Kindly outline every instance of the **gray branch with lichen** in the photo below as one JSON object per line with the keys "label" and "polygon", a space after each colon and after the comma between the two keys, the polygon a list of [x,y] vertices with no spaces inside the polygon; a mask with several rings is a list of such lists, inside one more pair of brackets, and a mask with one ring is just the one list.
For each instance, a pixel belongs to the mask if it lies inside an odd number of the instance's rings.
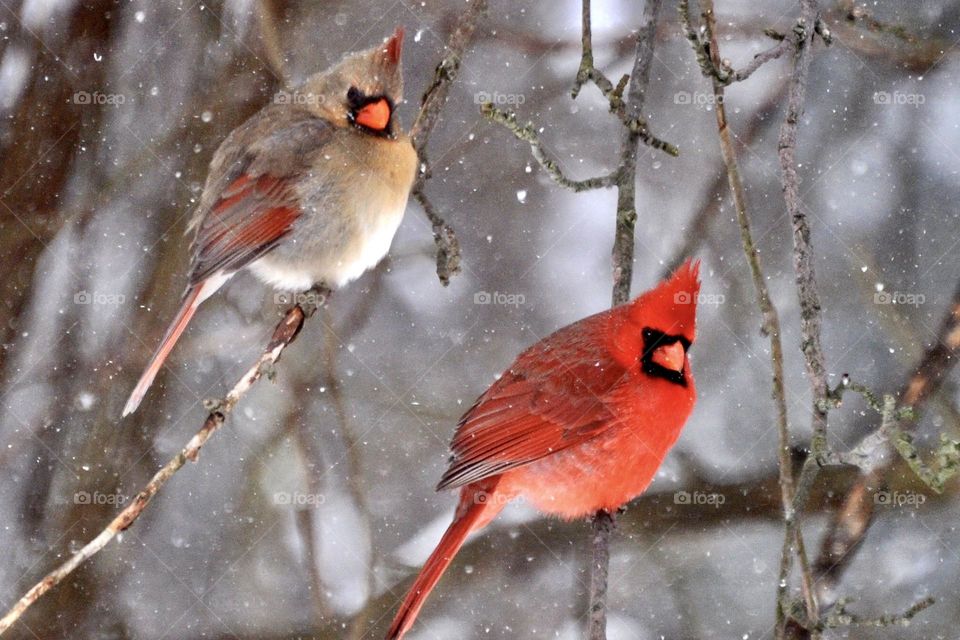
{"label": "gray branch with lichen", "polygon": [[[581,61],[571,92],[574,100],[587,83],[593,83],[608,101],[609,109],[623,124],[618,168],[605,175],[581,180],[569,179],[545,150],[540,140],[538,129],[531,123],[521,125],[514,113],[501,110],[490,103],[481,105],[481,114],[492,122],[502,125],[518,139],[529,144],[532,156],[552,180],[562,187],[578,192],[613,187],[617,189],[616,227],[612,253],[613,287],[611,299],[614,306],[625,303],[630,297],[637,213],[635,200],[636,158],[640,142],[675,157],[680,153],[675,146],[652,135],[642,114],[652,59],[661,0],[649,0],[645,3],[642,23],[637,34],[633,68],[630,75],[623,76],[615,86],[594,63],[592,37],[590,0],[582,0],[582,48]],[[609,545],[615,522],[615,515],[600,510],[594,517],[593,526],[590,595],[587,636],[591,640],[603,640],[606,636],[606,600],[609,566]]]}
{"label": "gray branch with lichen", "polygon": [[[702,0],[699,29],[693,25],[689,0],[680,0],[679,11],[684,34],[691,45],[704,76],[711,80],[715,98],[719,138],[741,231],[742,244],[754,281],[758,303],[763,319],[763,333],[771,338],[774,398],[781,407],[783,394],[782,352],[779,346],[779,323],[775,309],[769,299],[758,256],[753,245],[742,182],[729,130],[723,100],[725,87],[750,77],[761,65],[794,51],[794,72],[791,77],[787,113],[780,134],[779,147],[785,200],[794,232],[794,260],[801,311],[801,346],[813,394],[813,444],[795,486],[787,446],[789,434],[785,411],[779,415],[781,484],[784,501],[785,534],[777,601],[776,637],[820,637],[824,629],[842,626],[888,626],[908,623],[913,617],[934,603],[932,597],[919,602],[902,614],[888,614],[867,620],[847,613],[841,600],[824,620],[820,617],[818,595],[800,533],[802,512],[820,468],[826,465],[855,465],[868,477],[890,464],[891,450],[895,450],[925,485],[939,494],[945,482],[960,470],[960,443],[944,435],[933,453],[934,463],[925,463],[901,423],[915,419],[914,407],[899,403],[892,394],[877,395],[864,385],[852,383],[846,374],[835,390],[826,386],[826,370],[820,339],[820,309],[805,210],[800,203],[794,154],[814,35],[830,45],[832,35],[820,17],[815,2],[801,0],[801,17],[790,36],[769,32],[779,43],[755,56],[751,63],[738,72],[719,54],[713,0]],[[880,417],[880,426],[847,452],[832,451],[826,440],[827,414],[840,406],[847,391],[858,393]],[[848,537],[834,539],[848,552],[856,547],[869,525],[869,514],[865,520],[852,519]],[[803,595],[803,605],[790,598],[787,586],[794,555],[799,560]]]}

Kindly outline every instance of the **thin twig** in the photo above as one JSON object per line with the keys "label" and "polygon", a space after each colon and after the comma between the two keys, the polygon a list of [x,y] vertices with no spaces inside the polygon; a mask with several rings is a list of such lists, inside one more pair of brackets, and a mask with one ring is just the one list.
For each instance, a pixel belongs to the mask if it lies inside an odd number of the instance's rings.
{"label": "thin twig", "polygon": [[[811,449],[795,486],[793,507],[786,514],[784,540],[778,585],[782,585],[789,580],[794,554],[800,557],[802,571],[806,574],[808,569],[805,551],[798,543],[802,510],[827,450],[827,401],[828,393],[825,361],[821,343],[821,307],[816,283],[813,254],[810,242],[810,228],[800,195],[795,153],[800,119],[804,108],[806,90],[819,15],[817,0],[800,0],[800,18],[788,38],[794,50],[794,67],[789,81],[786,116],[781,126],[778,146],[785,206],[792,224],[794,245],[793,258],[800,308],[801,347],[812,396],[812,428]],[[793,609],[781,587],[776,604],[776,638],[785,638]],[[816,604],[811,608],[809,601],[815,595],[805,589],[808,601],[808,625],[817,621],[809,616],[817,611]]]}
{"label": "thin twig", "polygon": [[[681,0],[678,6],[685,36],[692,45],[703,73],[722,87],[748,79],[755,72],[766,63],[779,58],[794,49],[794,41],[768,31],[767,36],[775,37],[779,42],[768,49],[755,55],[751,62],[739,71],[733,69],[730,62],[721,58],[717,52],[716,40],[707,33],[701,34],[694,29],[689,18],[690,13],[689,0]],[[709,12],[713,13],[711,2]],[[705,8],[708,3],[702,3]],[[704,15],[708,10],[704,8]]]}
{"label": "thin twig", "polygon": [[[597,87],[608,101],[610,112],[615,114],[628,130],[647,145],[675,157],[679,155],[677,147],[651,134],[642,115],[642,108],[634,108],[629,106],[633,101],[629,96],[624,100],[623,93],[632,77],[636,78],[636,66],[630,76],[624,74],[616,85],[599,69],[594,66],[592,39],[590,0],[582,0],[582,49],[581,60],[574,84],[571,90],[571,96],[576,99],[585,83],[591,82]],[[635,81],[630,84],[633,91],[638,85]],[[655,32],[649,39],[655,42]],[[641,58],[635,57],[635,63]]]}
{"label": "thin twig", "polygon": [[437,250],[436,257],[436,268],[438,277],[444,286],[448,285],[451,277],[460,271],[460,247],[454,231],[437,212],[424,191],[426,182],[431,174],[427,151],[429,137],[447,100],[450,89],[458,75],[463,57],[473,37],[478,21],[487,8],[487,0],[470,0],[470,6],[459,18],[446,45],[447,54],[436,67],[433,79],[421,98],[421,108],[411,130],[412,143],[419,159],[419,169],[411,193],[423,209],[431,225]]}
{"label": "thin twig", "polygon": [[532,156],[546,172],[552,180],[560,186],[576,192],[616,186],[618,176],[616,171],[606,175],[580,180],[572,180],[564,174],[556,161],[552,159],[542,145],[536,129],[532,123],[520,125],[514,113],[504,111],[487,102],[481,105],[481,114],[491,121],[502,125],[513,133],[516,138],[529,144]]}
{"label": "thin twig", "polygon": [[747,79],[762,66],[768,62],[780,58],[792,49],[792,44],[788,39],[783,39],[779,43],[768,49],[760,53],[755,55],[751,62],[741,69],[733,74],[733,81],[739,82]]}
{"label": "thin twig", "polygon": [[284,317],[275,328],[273,335],[259,359],[237,382],[224,398],[205,404],[210,411],[200,429],[175,457],[160,469],[133,499],[96,537],[31,588],[0,620],[0,634],[4,633],[34,603],[49,590],[60,583],[85,561],[99,552],[120,533],[130,527],[140,516],[152,499],[168,480],[189,461],[196,462],[201,448],[222,425],[237,403],[262,376],[271,374],[273,365],[277,362],[285,348],[295,340],[306,319],[314,314],[317,308],[325,303],[331,293],[328,289],[317,287],[300,296],[301,302],[287,311]]}
{"label": "thin twig", "polygon": [[[620,166],[617,172],[617,207],[615,236],[612,253],[613,267],[612,306],[623,304],[629,300],[632,280],[636,223],[637,217],[635,197],[636,159],[641,133],[637,128],[626,125],[621,144]],[[602,510],[595,515],[593,526],[594,533],[588,635],[589,640],[606,640],[606,601],[609,566],[609,545],[615,521],[614,515]],[[647,0],[637,38],[635,60],[631,74],[625,112],[632,121],[639,121],[644,106],[654,50],[657,21],[662,2],[658,0]],[[590,17],[585,15],[584,22],[589,23]]]}
{"label": "thin twig", "polygon": [[[862,465],[860,475],[846,493],[841,507],[834,512],[814,565],[819,599],[823,608],[829,608],[837,599],[837,587],[863,541],[875,515],[875,489],[881,486],[896,461],[889,439],[878,431],[865,437],[853,450],[869,453],[871,463]],[[903,385],[899,394],[899,404],[911,407],[915,415],[936,392],[960,358],[960,286],[958,284],[937,334],[937,340],[924,354]]]}
{"label": "thin twig", "polygon": [[823,405],[828,393],[825,360],[821,344],[821,307],[816,282],[813,253],[810,241],[810,226],[800,195],[796,161],[795,157],[800,118],[803,112],[814,37],[813,27],[818,19],[819,11],[816,0],[800,0],[801,15],[794,30],[795,64],[788,90],[787,112],[780,131],[778,146],[785,206],[793,227],[794,250],[793,254],[800,309],[801,346],[813,397],[813,435],[812,448],[815,455],[826,450],[827,411]]}
{"label": "thin twig", "polygon": [[933,605],[936,601],[931,597],[927,597],[918,601],[901,614],[886,614],[876,618],[865,618],[846,612],[845,601],[838,602],[836,609],[828,618],[823,625],[824,628],[863,626],[879,627],[902,626],[907,627],[916,615]]}
{"label": "thin twig", "polygon": [[[790,433],[784,385],[783,353],[779,315],[771,299],[764,275],[759,254],[753,241],[747,209],[746,194],[741,176],[735,148],[730,132],[725,107],[725,81],[710,71],[722,68],[716,29],[716,17],[712,0],[701,0],[702,14],[702,36],[693,28],[688,1],[684,0],[679,4],[681,21],[696,53],[705,53],[697,57],[704,75],[711,78],[720,146],[737,215],[743,249],[750,268],[758,305],[762,316],[761,332],[769,338],[771,347],[772,391],[777,414],[779,477],[786,528],[793,516],[793,496],[794,492]],[[819,619],[814,592],[812,573],[806,560],[802,533],[798,527],[793,533],[792,542],[800,552],[802,581],[808,619]],[[778,583],[778,602],[786,598],[788,586],[785,581]],[[784,553],[792,553],[788,547]]]}

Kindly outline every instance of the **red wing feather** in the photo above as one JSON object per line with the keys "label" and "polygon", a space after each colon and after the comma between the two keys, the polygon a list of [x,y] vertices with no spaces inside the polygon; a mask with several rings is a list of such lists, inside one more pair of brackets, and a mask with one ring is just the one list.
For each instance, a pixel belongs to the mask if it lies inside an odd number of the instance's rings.
{"label": "red wing feather", "polygon": [[[539,343],[520,356],[515,364],[492,386],[462,418],[452,443],[452,460],[437,489],[445,489],[459,487],[545,457],[593,438],[619,420],[613,408],[604,401],[609,391],[625,378],[627,370],[608,355],[605,350],[588,336],[590,326],[568,331],[582,324],[578,322]],[[601,315],[586,319],[592,323],[601,323],[606,319]]]}
{"label": "red wing feather", "polygon": [[233,272],[245,266],[273,247],[290,231],[300,212],[289,180],[268,175],[253,177],[242,173],[224,189],[204,220],[197,234],[192,282],[200,282],[218,271]]}
{"label": "red wing feather", "polygon": [[327,121],[287,104],[274,104],[266,107],[231,133],[214,155],[201,202],[189,226],[196,231],[193,260],[190,278],[191,284],[197,285],[218,272],[231,273],[244,267],[272,249],[292,228],[301,211],[297,181],[309,173],[316,153],[333,139],[334,129]]}

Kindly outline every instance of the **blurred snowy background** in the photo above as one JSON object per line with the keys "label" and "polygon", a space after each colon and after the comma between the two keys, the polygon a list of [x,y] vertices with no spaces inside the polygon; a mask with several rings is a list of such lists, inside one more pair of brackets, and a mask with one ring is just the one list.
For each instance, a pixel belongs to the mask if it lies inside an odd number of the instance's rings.
{"label": "blurred snowy background", "polygon": [[[434,492],[457,418],[522,348],[561,326],[609,306],[615,193],[576,195],[554,186],[510,133],[478,116],[484,95],[542,126],[544,143],[573,178],[614,168],[621,128],[594,87],[572,102],[569,91],[579,60],[580,2],[496,2],[482,25],[430,144],[434,175],[426,190],[463,243],[464,271],[444,289],[435,276],[431,227],[413,202],[385,263],[337,296],[283,357],[275,382],[257,386],[200,456],[171,481],[135,526],[36,605],[10,633],[14,638],[380,638],[410,578],[449,521],[455,499]],[[4,610],[44,573],[98,532],[118,509],[200,427],[204,397],[220,396],[256,356],[283,310],[270,291],[245,274],[205,305],[137,414],[120,423],[121,404],[172,315],[184,283],[189,241],[182,234],[218,142],[282,87],[269,64],[254,0],[173,1],[0,0],[0,398],[0,603]],[[720,160],[708,90],[669,0],[663,9],[646,110],[653,131],[681,148],[679,159],[641,148],[635,294],[654,284],[683,251],[703,259],[704,294],[694,363],[700,397],[693,417],[650,491],[622,516],[613,549],[609,638],[771,638],[777,564],[782,540],[768,356]],[[869,13],[918,37],[905,39],[847,19],[850,4],[822,1],[836,44],[815,56],[799,151],[803,198],[811,213],[832,384],[844,372],[880,391],[895,391],[931,341],[960,275],[960,85],[960,1],[869,2]],[[545,520],[518,506],[466,547],[429,602],[411,638],[579,638],[586,606],[588,523]],[[960,619],[960,511],[956,481],[939,497],[900,471],[889,488],[919,499],[883,509],[840,588],[865,617],[902,609],[926,594],[939,599],[909,630],[852,630],[834,638],[954,638]],[[788,61],[781,59],[727,91],[728,112],[738,139],[755,232],[784,328],[791,424],[799,447],[809,439],[809,396],[798,345],[798,314],[776,150]],[[293,82],[405,26],[406,124],[411,122],[462,2],[274,2],[282,57]],[[739,67],[768,45],[763,28],[791,29],[796,2],[719,0],[722,52]],[[614,80],[629,70],[642,2],[598,0],[593,4],[596,62]],[[852,473],[831,469],[820,478],[806,532],[812,550]],[[926,409],[918,442],[958,431],[956,374]],[[831,417],[831,440],[841,448],[876,426],[875,415],[853,398]],[[678,504],[677,491],[714,495],[710,504]]]}

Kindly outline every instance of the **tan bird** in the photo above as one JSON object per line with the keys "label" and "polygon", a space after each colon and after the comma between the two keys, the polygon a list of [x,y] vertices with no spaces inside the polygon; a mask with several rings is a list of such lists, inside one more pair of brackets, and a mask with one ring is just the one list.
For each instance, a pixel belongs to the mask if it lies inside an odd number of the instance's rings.
{"label": "tan bird", "polygon": [[187,289],[178,312],[124,407],[124,417],[136,410],[158,372],[200,304],[220,288],[236,272],[246,267],[264,282],[280,290],[305,290],[318,283],[336,289],[359,277],[384,257],[400,224],[415,175],[417,159],[409,137],[400,132],[395,110],[402,98],[401,52],[403,32],[399,26],[391,38],[371,49],[347,55],[333,67],[311,77],[290,93],[279,93],[272,102],[232,132],[215,152],[200,202],[188,227],[195,235]]}

